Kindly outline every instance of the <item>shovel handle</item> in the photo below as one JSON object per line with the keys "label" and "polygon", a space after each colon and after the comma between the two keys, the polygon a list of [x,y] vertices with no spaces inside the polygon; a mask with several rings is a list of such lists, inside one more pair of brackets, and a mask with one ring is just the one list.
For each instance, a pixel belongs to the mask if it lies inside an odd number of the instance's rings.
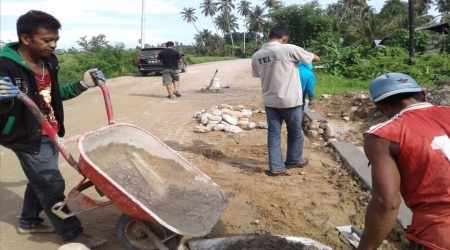
{"label": "shovel handle", "polygon": [[360,229],[354,226],[351,227],[351,232],[355,234],[359,237],[363,236],[362,235],[362,233]]}

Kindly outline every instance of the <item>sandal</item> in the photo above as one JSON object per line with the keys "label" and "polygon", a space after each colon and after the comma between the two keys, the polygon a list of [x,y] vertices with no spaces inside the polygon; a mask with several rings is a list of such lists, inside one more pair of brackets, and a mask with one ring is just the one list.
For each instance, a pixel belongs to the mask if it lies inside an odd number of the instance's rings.
{"label": "sandal", "polygon": [[174,99],[174,96],[172,95],[168,95],[167,98],[170,99]]}
{"label": "sandal", "polygon": [[175,91],[174,94],[175,96],[180,97],[181,97],[181,94],[177,91]]}
{"label": "sandal", "polygon": [[285,163],[286,168],[302,168],[308,165],[310,160],[307,158],[301,158],[303,159],[299,162],[295,164],[287,164]]}
{"label": "sandal", "polygon": [[43,224],[39,224],[34,227],[25,229],[20,227],[17,228],[17,233],[20,234],[26,234],[43,233],[53,233],[55,232],[55,228],[52,226],[48,226]]}
{"label": "sandal", "polygon": [[289,176],[293,175],[285,170],[280,172],[271,172],[270,170],[265,173],[269,176],[275,177],[278,176]]}

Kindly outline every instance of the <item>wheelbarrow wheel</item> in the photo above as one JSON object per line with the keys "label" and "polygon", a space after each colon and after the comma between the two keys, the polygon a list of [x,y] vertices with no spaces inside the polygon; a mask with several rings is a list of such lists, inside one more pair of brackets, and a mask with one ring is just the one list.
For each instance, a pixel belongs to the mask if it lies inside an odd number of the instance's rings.
{"label": "wheelbarrow wheel", "polygon": [[146,221],[142,221],[138,222],[135,218],[122,214],[117,223],[118,236],[122,243],[127,249],[132,250],[157,250],[159,249],[150,237],[149,238],[141,227],[144,226],[159,238],[162,240],[169,238],[163,242],[166,247],[170,250],[176,249],[179,245],[181,241],[182,236],[177,234],[177,235],[166,228],[160,225],[151,223]]}

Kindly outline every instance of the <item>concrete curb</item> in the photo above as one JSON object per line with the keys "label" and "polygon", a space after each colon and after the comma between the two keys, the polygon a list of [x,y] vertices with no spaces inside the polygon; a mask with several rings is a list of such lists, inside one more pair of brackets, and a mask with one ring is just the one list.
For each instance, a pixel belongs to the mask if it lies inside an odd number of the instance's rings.
{"label": "concrete curb", "polygon": [[[339,155],[346,168],[350,170],[359,177],[362,182],[369,188],[372,189],[371,173],[371,169],[368,165],[368,160],[364,153],[353,144],[352,143],[337,141],[331,142],[331,146]],[[397,219],[400,224],[404,229],[411,224],[412,217],[412,213],[410,209],[406,206],[402,200]],[[327,121],[322,115],[315,111],[310,110],[306,107],[309,105],[305,105],[305,115],[309,117],[312,120]]]}

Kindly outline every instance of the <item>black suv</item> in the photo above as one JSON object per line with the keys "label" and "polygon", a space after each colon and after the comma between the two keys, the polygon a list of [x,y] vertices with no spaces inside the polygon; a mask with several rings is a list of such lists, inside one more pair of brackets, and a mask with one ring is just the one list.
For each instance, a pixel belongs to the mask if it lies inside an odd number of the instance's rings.
{"label": "black suv", "polygon": [[[162,63],[158,63],[157,61],[157,57],[160,51],[161,51],[166,48],[162,47],[151,47],[149,48],[142,48],[138,56],[137,62],[139,71],[142,76],[146,76],[149,73],[153,72],[157,74],[157,75],[161,75],[162,67]],[[179,64],[179,68],[181,72],[186,72],[186,64],[183,58],[182,59],[182,63]],[[181,54],[182,57],[185,54]]]}

